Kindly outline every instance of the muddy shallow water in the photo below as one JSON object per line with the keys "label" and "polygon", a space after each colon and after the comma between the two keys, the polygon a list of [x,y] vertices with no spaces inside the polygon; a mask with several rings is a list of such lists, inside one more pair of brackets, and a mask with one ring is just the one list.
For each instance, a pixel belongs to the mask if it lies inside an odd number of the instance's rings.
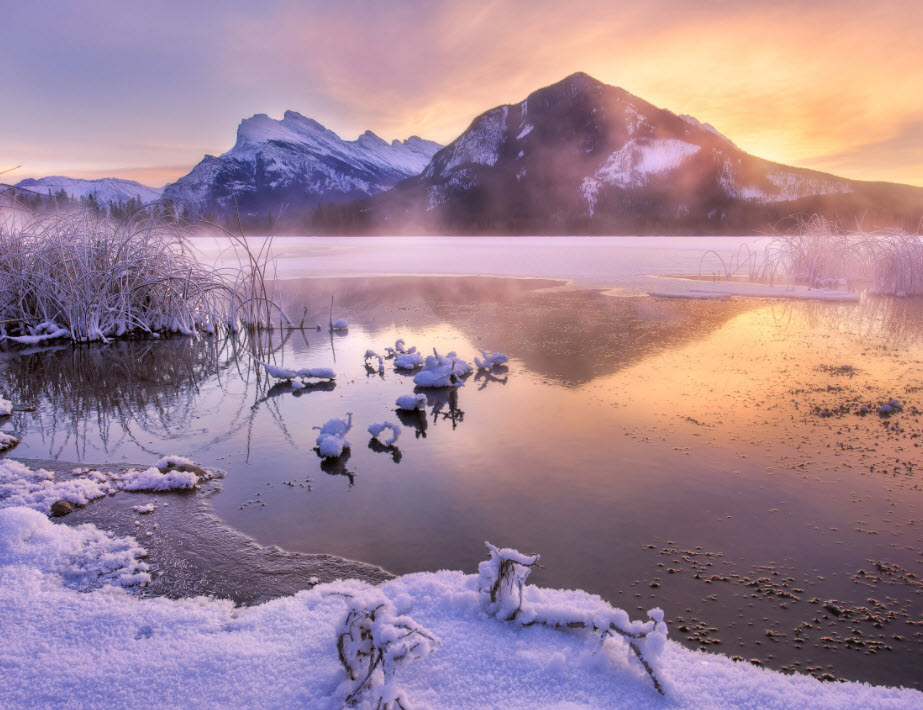
{"label": "muddy shallow water", "polygon": [[[148,462],[174,452],[228,472],[209,502],[219,519],[258,542],[304,553],[325,553],[377,565],[395,574],[445,568],[473,571],[484,556],[483,540],[543,555],[543,567],[529,579],[537,585],[585,588],[632,612],[660,605],[665,610],[674,640],[770,666],[844,678],[923,687],[917,672],[923,646],[923,509],[919,474],[923,400],[923,308],[917,300],[869,299],[857,304],[742,301],[703,302],[637,296],[618,298],[548,280],[423,276],[320,279],[285,282],[285,303],[308,323],[327,322],[330,295],[335,297],[335,316],[349,319],[349,333],[289,332],[259,339],[142,342],[19,353],[0,370],[2,392],[36,411],[17,413],[4,428],[24,435],[13,456],[91,462]],[[383,377],[362,364],[366,348],[382,351],[399,337],[423,350],[456,351],[471,362],[478,347],[510,353],[507,369],[473,376],[455,393],[429,392],[425,416],[399,415],[404,434],[391,450],[369,440],[367,425],[396,417],[394,399],[413,390],[412,378],[387,364]],[[288,366],[334,367],[337,384],[295,392],[267,381],[248,353]],[[355,415],[348,458],[324,464],[315,453],[312,427],[348,412]],[[877,406],[894,397],[904,410],[880,417]]]}

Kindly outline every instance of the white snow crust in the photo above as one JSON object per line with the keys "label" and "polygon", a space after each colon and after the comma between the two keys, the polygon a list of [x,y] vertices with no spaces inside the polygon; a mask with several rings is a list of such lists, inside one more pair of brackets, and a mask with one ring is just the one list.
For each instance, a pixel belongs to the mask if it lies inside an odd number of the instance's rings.
{"label": "white snow crust", "polygon": [[[0,707],[301,707],[323,710],[341,708],[349,688],[335,642],[348,611],[367,595],[388,604],[384,620],[396,625],[396,615],[404,615],[439,640],[399,673],[400,691],[412,704],[439,710],[555,708],[559,710],[731,709],[762,710],[872,708],[884,710],[911,710],[923,706],[923,692],[853,683],[824,683],[808,676],[780,673],[664,641],[656,667],[665,680],[666,698],[658,695],[623,643],[611,638],[599,650],[599,639],[586,633],[567,633],[542,626],[529,627],[488,617],[482,609],[477,576],[450,571],[406,575],[373,588],[357,581],[338,581],[249,608],[236,608],[231,602],[201,597],[192,599],[138,598],[117,585],[148,573],[138,561],[141,551],[134,543],[95,531],[91,524],[74,528],[55,523],[30,510],[0,510]],[[609,619],[614,609],[598,597],[582,592],[526,587],[525,607],[590,619]]]}

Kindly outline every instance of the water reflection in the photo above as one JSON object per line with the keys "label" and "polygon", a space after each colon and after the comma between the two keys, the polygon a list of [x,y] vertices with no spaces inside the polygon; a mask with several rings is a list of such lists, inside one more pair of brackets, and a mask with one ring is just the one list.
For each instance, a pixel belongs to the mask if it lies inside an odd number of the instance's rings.
{"label": "water reflection", "polygon": [[355,472],[348,469],[347,464],[352,455],[351,449],[347,447],[339,457],[331,458],[325,458],[320,455],[319,449],[314,449],[319,459],[321,457],[320,467],[321,471],[331,476],[343,476],[347,478],[349,488],[353,487],[355,483]]}
{"label": "water reflection", "polygon": [[496,365],[488,369],[480,369],[475,373],[474,381],[480,383],[478,390],[483,390],[491,383],[497,383],[501,385],[507,385],[509,369],[506,365]]}
{"label": "water reflection", "polygon": [[428,423],[426,412],[418,410],[409,411],[401,409],[396,409],[395,413],[401,423],[404,427],[413,429],[415,438],[426,438]]}
{"label": "water reflection", "polygon": [[401,462],[403,455],[400,449],[397,445],[385,445],[373,436],[368,443],[368,448],[375,453],[384,453],[389,455],[394,463],[398,464]]}

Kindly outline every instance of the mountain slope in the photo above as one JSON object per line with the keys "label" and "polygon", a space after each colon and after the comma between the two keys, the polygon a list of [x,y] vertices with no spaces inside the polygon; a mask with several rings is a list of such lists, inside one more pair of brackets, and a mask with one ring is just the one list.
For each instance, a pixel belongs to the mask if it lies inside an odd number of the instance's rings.
{"label": "mountain slope", "polygon": [[367,132],[354,141],[345,141],[315,121],[292,111],[286,111],[282,120],[275,120],[262,113],[240,122],[234,147],[219,157],[207,155],[190,173],[164,189],[164,197],[202,213],[230,214],[238,208],[243,215],[277,214],[281,209],[299,210],[330,202],[338,202],[373,195],[422,170],[441,145],[415,137],[402,142],[396,141],[389,144],[371,132]]}
{"label": "mountain slope", "polygon": [[916,230],[923,216],[923,188],[848,180],[818,172],[781,165],[745,153],[709,125],[656,107],[624,90],[579,73],[531,94],[523,103],[496,107],[477,117],[463,134],[435,155],[424,171],[362,207],[370,227],[378,231],[410,229],[442,232],[579,233],[715,233],[769,229],[791,214],[818,213],[851,224],[860,219],[865,227],[896,225]]}
{"label": "mountain slope", "polygon": [[115,178],[107,178],[88,180],[56,176],[50,176],[37,179],[24,179],[14,186],[19,189],[45,196],[50,192],[54,194],[63,189],[70,199],[86,198],[93,193],[99,203],[127,202],[131,199],[139,199],[143,205],[155,201],[161,197],[162,189],[153,188],[134,181]]}

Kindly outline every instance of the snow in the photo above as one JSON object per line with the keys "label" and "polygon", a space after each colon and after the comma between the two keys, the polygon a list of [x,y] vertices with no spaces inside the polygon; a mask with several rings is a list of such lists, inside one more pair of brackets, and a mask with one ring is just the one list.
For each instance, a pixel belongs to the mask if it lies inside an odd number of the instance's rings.
{"label": "snow", "polygon": [[396,356],[394,360],[394,366],[399,369],[411,370],[421,366],[424,364],[424,359],[421,353],[417,352],[410,353],[406,353]]}
{"label": "snow", "polygon": [[425,394],[419,393],[421,394],[415,394],[403,395],[397,398],[396,405],[399,410],[408,411],[425,410],[427,403],[427,399]]}
{"label": "snow", "polygon": [[71,199],[88,197],[92,193],[100,203],[125,202],[131,199],[138,199],[144,204],[156,201],[161,197],[163,190],[146,186],[135,181],[112,178],[105,178],[93,180],[78,179],[60,176],[50,176],[36,179],[25,179],[16,184],[17,188],[26,189],[44,195],[49,191],[56,193],[63,189]]}
{"label": "snow", "polygon": [[348,412],[347,419],[330,419],[321,427],[313,427],[321,432],[316,439],[318,452],[322,458],[336,458],[342,455],[343,451],[350,446],[344,435],[352,428],[352,413]]}
{"label": "snow", "polygon": [[[656,663],[668,696],[660,697],[624,642],[571,632],[501,621],[484,614],[476,576],[454,571],[405,575],[374,588],[357,581],[338,581],[252,607],[236,608],[231,602],[209,598],[180,599],[140,598],[117,585],[143,574],[140,549],[126,538],[113,538],[86,525],[75,528],[57,524],[29,510],[0,510],[0,670],[0,707],[300,707],[328,710],[342,707],[352,688],[338,657],[336,640],[344,631],[350,611],[384,607],[376,633],[370,635],[380,646],[400,640],[394,629],[415,628],[431,637],[417,659],[392,673],[393,686],[376,686],[384,695],[392,687],[411,706],[427,705],[435,710],[487,708],[553,708],[573,710],[740,708],[757,710],[871,708],[905,710],[922,707],[923,695],[915,690],[874,687],[859,683],[823,683],[808,676],[775,672],[664,641]],[[584,592],[526,587],[523,608],[539,607],[588,619],[610,619],[616,611],[598,597]],[[350,659],[361,658],[355,646],[344,645]],[[664,623],[654,609],[648,625]]]}
{"label": "snow", "polygon": [[489,369],[495,366],[502,365],[509,361],[509,356],[504,353],[494,352],[489,354],[482,349],[478,349],[483,359],[480,359],[476,357],[474,359],[476,365],[479,370]]}
{"label": "snow", "polygon": [[0,417],[7,416],[11,415],[13,410],[13,404],[9,401],[0,396]]}
{"label": "snow", "polygon": [[55,524],[39,512],[23,507],[0,509],[0,566],[23,566],[37,572],[48,573],[59,583],[65,587],[84,591],[110,584],[125,586],[144,586],[150,583],[149,565],[139,560],[147,555],[132,537],[117,537],[90,524],[71,526]]}
{"label": "snow", "polygon": [[0,431],[0,452],[6,451],[8,449],[12,448],[18,444],[19,442],[18,438],[10,434]]}
{"label": "snow", "polygon": [[348,322],[344,319],[338,319],[330,324],[330,330],[344,330],[348,329]]}
{"label": "snow", "polygon": [[[76,470],[70,474],[56,473],[40,468],[34,470],[20,462],[8,458],[0,460],[0,509],[23,506],[45,514],[50,514],[52,504],[62,499],[79,507],[87,505],[91,501],[119,491],[159,491],[186,490],[197,487],[198,482],[214,477],[210,471],[198,476],[193,472],[175,470],[164,472],[155,466],[142,470],[131,468],[125,471]],[[179,457],[167,457],[186,461]]]}
{"label": "snow", "polygon": [[316,379],[335,380],[335,374],[333,370],[329,368],[303,368],[297,370],[274,365],[261,361],[254,357],[253,359],[259,364],[263,366],[271,377],[282,380],[309,379]]}
{"label": "snow", "polygon": [[413,136],[404,141],[388,143],[369,131],[349,142],[317,122],[294,111],[286,111],[280,121],[260,113],[240,122],[234,147],[219,157],[206,156],[190,173],[164,189],[164,196],[194,209],[205,209],[214,198],[223,208],[233,206],[232,196],[257,192],[258,187],[251,175],[265,170],[264,179],[270,190],[301,189],[318,195],[351,196],[372,195],[422,171],[442,145]]}
{"label": "snow", "polygon": [[517,140],[520,140],[527,136],[533,129],[535,127],[531,124],[526,124],[517,136]]}
{"label": "snow", "polygon": [[150,504],[132,506],[132,510],[137,513],[142,514],[148,514],[153,512],[157,507],[152,503],[148,503]]}
{"label": "snow", "polygon": [[501,106],[487,112],[475,119],[470,128],[463,133],[454,143],[450,145],[451,155],[443,170],[443,175],[455,169],[469,163],[491,166],[495,165],[499,157],[499,151],[506,134],[506,125],[509,106]]}
{"label": "snow", "polygon": [[645,185],[652,176],[666,173],[680,166],[686,159],[699,151],[700,146],[677,139],[637,139],[628,141],[622,148],[612,153],[600,169],[596,171],[595,178],[598,182],[625,187],[635,187]]}
{"label": "snow", "polygon": [[472,372],[472,367],[465,361],[457,357],[454,351],[442,356],[434,349],[434,355],[426,357],[423,368],[414,378],[414,382],[417,386],[425,388],[438,388],[459,387],[464,384],[463,377]]}
{"label": "snow", "polygon": [[827,289],[812,289],[806,286],[796,285],[774,285],[756,283],[720,281],[708,282],[708,286],[689,286],[690,282],[684,279],[674,279],[664,278],[664,282],[675,281],[685,281],[681,290],[673,291],[652,290],[647,293],[652,296],[672,298],[680,298],[699,299],[739,297],[766,298],[776,298],[844,302],[859,301],[859,295],[853,292]]}
{"label": "snow", "polygon": [[375,423],[369,426],[368,429],[369,434],[374,438],[378,438],[385,429],[391,429],[391,436],[383,443],[387,446],[390,446],[396,443],[399,438],[401,433],[401,429],[399,425],[387,421],[379,423]]}

